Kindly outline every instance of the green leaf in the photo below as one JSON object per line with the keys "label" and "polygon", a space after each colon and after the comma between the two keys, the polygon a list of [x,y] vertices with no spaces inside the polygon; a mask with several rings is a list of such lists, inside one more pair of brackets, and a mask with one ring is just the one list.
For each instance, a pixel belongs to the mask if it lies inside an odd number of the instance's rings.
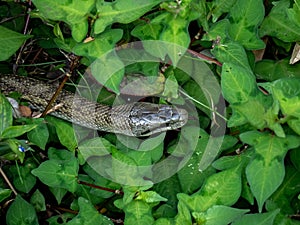
{"label": "green leaf", "polygon": [[71,151],[57,149],[52,147],[51,146],[48,150],[48,158],[52,160],[61,160],[63,161],[74,160],[75,156],[74,158],[74,153],[70,152]]}
{"label": "green leaf", "polygon": [[[4,23],[0,23],[4,26],[8,28],[21,33],[24,29],[25,24],[26,22],[22,16],[16,18],[14,18],[10,20],[6,20],[2,21]],[[2,12],[1,14],[3,18],[8,16],[7,15],[6,13],[10,13],[10,15],[20,15],[20,13],[23,13],[24,8],[20,4],[16,4],[13,2],[7,2],[6,4],[1,7],[2,8]]]}
{"label": "green leaf", "polygon": [[280,159],[286,154],[287,150],[291,149],[296,148],[300,145],[300,141],[296,136],[290,135],[289,135],[285,138],[280,138],[266,132],[267,133],[263,133],[256,131],[250,131],[241,134],[240,137],[242,141],[249,144],[254,146],[257,154],[261,155],[268,162],[272,161],[274,159],[279,157]]}
{"label": "green leaf", "polygon": [[70,213],[63,213],[65,214],[60,214],[56,216],[53,216],[49,218],[46,220],[49,224],[50,225],[66,225],[68,221],[70,221],[73,217],[74,219],[75,215]]}
{"label": "green leaf", "polygon": [[177,99],[178,97],[178,84],[176,79],[173,73],[171,73],[167,78],[165,82],[165,85],[164,90],[162,94],[165,97],[169,99],[173,99],[171,98]]}
{"label": "green leaf", "polygon": [[157,225],[174,225],[175,223],[173,219],[161,218],[160,218],[156,220],[154,224]]}
{"label": "green leaf", "polygon": [[248,181],[250,185],[251,190],[256,199],[259,206],[259,211],[261,212],[264,203],[279,186],[282,182],[285,174],[284,165],[282,160],[280,161],[274,160],[265,165],[263,160],[255,159],[247,166],[246,171]]}
{"label": "green leaf", "polygon": [[263,60],[259,61],[255,64],[255,68],[254,71],[256,75],[257,78],[262,79],[268,81],[274,81],[281,78],[291,77],[296,77],[300,78],[300,64],[290,65],[289,62],[289,58],[285,58],[287,59],[280,60],[274,61],[276,60]]}
{"label": "green leaf", "polygon": [[152,174],[147,175],[151,172],[147,166],[145,166],[145,170],[144,171],[142,167],[139,167],[133,159],[127,155],[113,148],[112,151],[112,165],[110,171],[106,171],[110,173],[110,175],[115,179],[113,180],[119,182],[117,183],[124,184],[134,186],[139,186],[146,185],[144,184],[149,182],[145,180],[144,181],[143,177],[152,176]]}
{"label": "green leaf", "polygon": [[300,135],[300,120],[298,119],[289,119],[287,123],[292,130],[299,135]]}
{"label": "green leaf", "polygon": [[155,225],[177,225],[188,224],[192,224],[192,220],[191,215],[189,210],[185,204],[181,202],[179,202],[178,205],[178,213],[175,218],[168,219],[166,218],[161,218],[155,221]]}
{"label": "green leaf", "polygon": [[33,36],[29,35],[24,35],[11,30],[4,27],[5,26],[0,26],[0,49],[2,49],[1,53],[0,54],[0,61],[4,61],[8,59],[19,49],[24,42],[26,40],[31,37]]}
{"label": "green leaf", "polygon": [[285,138],[285,133],[282,126],[281,126],[280,122],[278,118],[279,110],[279,105],[277,101],[274,101],[272,107],[271,107],[266,111],[264,116],[263,117],[266,122],[268,127],[275,132],[275,134],[279,137]]}
{"label": "green leaf", "polygon": [[153,215],[156,218],[164,218],[162,217],[170,218],[175,217],[177,214],[177,209],[169,204],[165,203],[166,204],[161,204],[155,211]]}
{"label": "green leaf", "polygon": [[73,156],[72,156],[70,152],[63,150],[50,149],[48,154],[52,154],[56,151],[60,151],[59,152],[65,155],[63,159],[59,159],[54,157],[51,159],[44,162],[36,169],[32,170],[32,174],[38,177],[42,182],[51,187],[65,188],[71,192],[75,191],[77,187],[77,182],[78,170],[79,168],[77,159]]}
{"label": "green leaf", "polygon": [[80,154],[85,158],[83,159],[87,159],[92,156],[104,156],[110,154],[111,150],[109,150],[113,147],[114,147],[109,141],[104,138],[97,137],[97,138],[90,139],[79,144],[78,148],[80,152]]}
{"label": "green leaf", "polygon": [[108,53],[102,56],[95,61],[91,66],[91,70],[93,75],[98,82],[102,84],[110,90],[118,94],[120,93],[120,84],[123,78],[125,73],[124,64],[114,52],[108,52]]}
{"label": "green leaf", "polygon": [[113,225],[113,223],[110,219],[105,216],[101,215],[89,201],[84,198],[80,197],[78,199],[79,211],[78,215],[66,224],[69,225],[77,225],[81,224],[90,225]]}
{"label": "green leaf", "polygon": [[61,204],[63,198],[67,193],[68,191],[67,190],[63,188],[49,187],[49,189],[54,196],[58,204]]}
{"label": "green leaf", "polygon": [[47,125],[43,120],[42,122],[38,124],[36,128],[32,130],[27,133],[28,140],[36,145],[42,149],[45,150],[46,145],[48,141],[49,135],[49,133]]}
{"label": "green leaf", "polygon": [[[252,99],[251,100],[241,105],[231,106],[232,110],[233,113],[228,122],[228,127],[240,126],[250,121],[250,125],[251,124],[253,124],[251,121],[254,121],[254,127],[263,128],[264,124],[264,122],[261,116],[264,111],[263,105],[256,101]],[[253,114],[254,111],[257,114]]]}
{"label": "green leaf", "polygon": [[258,129],[262,129],[267,127],[274,131],[279,137],[284,137],[285,135],[281,126],[279,122],[278,116],[279,108],[275,101],[272,106],[272,100],[271,96],[265,96],[259,91],[256,96],[249,96],[249,100],[243,104],[238,103],[230,105],[233,113],[231,117],[228,122],[228,127],[231,127],[243,125],[247,123],[251,124],[253,126]]}
{"label": "green leaf", "polygon": [[203,155],[200,161],[199,162],[199,166],[198,168],[199,172],[203,172],[204,170],[210,166],[210,165],[215,159],[221,151],[222,144],[224,137],[225,136],[214,137],[212,133],[211,133],[207,144],[204,149]]}
{"label": "green leaf", "polygon": [[13,177],[13,183],[16,189],[25,193],[29,193],[35,185],[36,183],[36,177],[35,177],[31,174],[31,170],[35,168],[36,168],[36,163],[31,159],[27,159],[23,165],[15,166],[11,166],[9,169]]}
{"label": "green leaf", "polygon": [[249,163],[246,169],[246,173],[250,186],[251,190],[255,197],[259,206],[259,210],[261,213],[263,205],[268,198],[272,195],[282,182],[285,174],[284,164],[283,160],[284,160],[285,155],[289,149],[298,147],[300,145],[300,141],[294,136],[288,136],[285,138],[281,138],[271,135],[267,133],[262,133],[254,131],[250,131],[240,135],[241,140],[246,143],[254,146],[256,154],[252,162]]}
{"label": "green leaf", "polygon": [[292,163],[297,170],[300,171],[300,153],[299,148],[297,148],[290,151],[290,159],[292,162]]}
{"label": "green leaf", "polygon": [[242,0],[238,0],[231,9],[229,19],[231,24],[229,27],[229,33],[232,38],[236,41],[241,43],[246,49],[261,49],[265,47],[265,45],[263,41],[259,39],[257,34],[258,32],[258,26],[262,21],[264,17],[264,6],[262,0],[250,0],[246,1]]}
{"label": "green leaf", "polygon": [[213,48],[212,52],[220,62],[227,63],[229,63],[233,65],[238,65],[236,66],[242,67],[247,70],[251,70],[249,64],[247,56],[245,50],[242,46],[241,44],[234,42],[230,41],[232,42],[222,42],[222,44],[217,45]]}
{"label": "green leaf", "polygon": [[8,210],[6,215],[6,219],[7,225],[39,225],[36,213],[33,206],[27,202],[19,195],[17,195],[14,202],[11,204]]}
{"label": "green leaf", "polygon": [[[227,31],[230,24],[228,19],[223,19],[213,24],[209,27],[209,29],[205,35],[204,33],[202,40],[207,41],[214,41],[220,38],[221,43],[222,42],[226,42],[224,41],[226,40],[228,35],[228,31]],[[226,2],[228,1],[223,1]]]}
{"label": "green leaf", "polygon": [[290,19],[288,15],[288,9],[290,5],[290,1],[288,0],[280,0],[282,1],[278,1],[276,5],[274,6],[269,14],[264,20],[260,28],[260,36],[262,37],[267,35],[278,38],[279,39],[285,42],[292,42],[299,41],[300,39],[300,28],[299,24],[292,21]]}
{"label": "green leaf", "polygon": [[131,22],[139,18],[147,12],[153,7],[161,2],[161,0],[155,0],[151,1],[145,0],[141,0],[137,3],[133,0],[129,0],[125,1],[117,0],[112,2],[108,2],[104,0],[100,0],[96,3],[98,18],[95,22],[94,29],[96,34],[103,32],[107,26],[116,23],[122,23],[126,24]]}
{"label": "green leaf", "polygon": [[189,22],[195,20],[199,18],[204,19],[205,17],[201,14],[206,12],[204,4],[201,4],[201,1],[197,0],[186,0],[188,1],[180,2],[171,2],[165,1],[160,5],[161,9],[165,10],[176,19],[176,18],[180,18],[184,19]]}
{"label": "green leaf", "polygon": [[[237,166],[237,168],[230,169],[211,175],[207,180],[202,188],[200,193],[204,196],[211,197],[211,201],[206,204],[207,206],[213,202],[215,203],[213,204],[227,205],[231,205],[235,203],[238,199],[240,197],[241,191],[241,176],[240,172]],[[217,186],[214,185],[217,184]]]}
{"label": "green leaf", "polygon": [[[296,211],[295,210],[293,206],[293,203],[297,197],[300,187],[300,173],[298,170],[291,166],[287,165],[285,168],[286,172],[284,180],[281,185],[266,203],[266,208],[269,212],[270,211],[280,208],[281,213],[286,214],[284,215],[292,214]],[[295,149],[294,152],[298,151],[299,153],[299,149]]]}
{"label": "green leaf", "polygon": [[242,192],[241,197],[245,199],[250,203],[248,204],[254,205],[255,201],[253,194],[251,191],[250,187],[245,174],[243,174],[242,177]]}
{"label": "green leaf", "polygon": [[[161,73],[157,76],[158,72],[158,68],[156,63],[147,63],[145,64],[149,64],[149,67],[148,66],[140,67],[136,67],[138,68],[138,74],[126,74],[126,78],[125,78],[127,82],[126,86],[122,86],[122,94],[129,95],[150,96],[155,96],[161,94],[162,91],[163,93],[164,88],[165,76]],[[139,73],[140,71],[144,71],[146,69],[150,68],[151,67],[151,71],[145,71],[145,74],[152,74],[154,75],[146,76],[144,75]],[[126,67],[126,71],[128,71],[128,67]],[[138,63],[133,64],[137,66]]]}
{"label": "green leaf", "polygon": [[276,223],[273,223],[273,222],[276,216],[279,212],[279,209],[271,212],[255,214],[250,214],[244,215],[239,219],[235,221],[232,225],[254,225],[252,224],[259,225],[272,225]]}
{"label": "green leaf", "polygon": [[63,21],[70,25],[72,30],[72,36],[77,42],[81,42],[87,33],[87,21],[88,17],[87,14],[91,11],[94,6],[94,0],[86,0],[80,1],[82,0],[69,1],[65,0],[61,1],[43,0],[33,0],[34,5],[37,7],[41,16],[50,20]]}
{"label": "green leaf", "polygon": [[[114,196],[114,193],[102,190],[97,190],[96,188],[90,187],[86,185],[82,184],[80,184],[77,189],[75,193],[76,196],[80,196],[83,197],[89,201],[94,205],[102,204],[105,200],[106,199],[111,197]],[[100,182],[95,183],[89,176],[85,175],[79,174],[78,179],[79,181],[83,181],[92,184],[117,190],[119,188],[111,187],[108,182],[104,183],[105,182],[100,183]],[[106,194],[101,194],[104,193]]]}
{"label": "green leaf", "polygon": [[237,209],[225,206],[219,205],[215,205],[210,208],[204,213],[194,212],[192,214],[196,221],[200,224],[204,221],[205,221],[205,225],[225,225],[229,224],[237,218],[250,211],[246,209]]}
{"label": "green leaf", "polygon": [[167,53],[171,60],[173,65],[177,65],[177,64],[181,57],[186,51],[188,47],[190,42],[190,38],[187,31],[188,29],[188,24],[186,20],[179,17],[174,17],[176,18],[171,18],[169,22],[168,21],[168,26],[164,29],[162,33],[161,32],[160,40],[167,43],[163,46],[166,50],[166,54]]}
{"label": "green leaf", "polygon": [[251,148],[248,148],[247,151],[242,151],[239,155],[231,156],[223,156],[215,161],[213,161],[215,162],[211,165],[218,170],[223,170],[240,167],[244,168],[246,164],[247,165],[248,164],[253,152],[252,153]]}
{"label": "green leaf", "polygon": [[[170,58],[173,65],[177,65],[178,62],[186,51],[190,43],[190,37],[188,34],[188,27],[190,22],[200,17],[204,17],[204,13],[205,9],[203,2],[195,1],[188,1],[180,3],[165,2],[161,4],[161,7],[167,11],[162,13],[158,16],[157,15],[154,19],[150,19],[150,23],[140,25],[135,29],[133,30],[132,35],[139,37],[142,40],[160,40],[160,42],[156,41],[152,43],[143,42],[144,47],[147,51],[155,56],[160,58],[164,60],[167,54]],[[204,27],[206,21],[204,19]]]}
{"label": "green leaf", "polygon": [[59,20],[71,23],[75,23],[82,19],[90,10],[94,5],[94,1],[91,0],[77,1],[72,2],[68,1],[61,1],[41,0],[33,0],[34,5],[38,8],[40,13],[45,17],[52,20]]}
{"label": "green leaf", "polygon": [[[163,148],[164,134],[161,134],[157,136],[137,143],[137,146],[133,146],[132,150],[128,151],[126,155],[130,157],[135,161],[137,165],[142,166],[146,166],[150,165],[154,162],[156,162],[162,158],[163,154]],[[126,146],[131,147],[130,142],[133,143],[132,138],[124,137],[128,140],[125,140],[127,141],[120,139]]]}
{"label": "green leaf", "polygon": [[[211,111],[202,105],[204,105],[210,107],[211,107],[211,102],[206,93],[207,93],[209,88],[208,89],[204,83],[202,88],[202,86],[201,86],[193,80],[189,80],[184,84],[183,88],[188,92],[189,96],[190,96],[198,101],[203,104],[194,103],[197,108],[204,112],[209,116],[211,116]],[[209,93],[211,93],[210,91]]]}
{"label": "green leaf", "polygon": [[154,219],[152,215],[152,208],[147,204],[141,201],[133,201],[124,207],[125,217],[124,224],[132,224],[139,225],[152,224],[154,223]]}
{"label": "green leaf", "polygon": [[286,215],[282,214],[283,213],[278,213],[275,218],[273,224],[282,224],[286,225],[284,224],[289,225],[299,225],[300,223],[298,220],[294,219],[291,218]]}
{"label": "green leaf", "polygon": [[68,150],[72,151],[76,151],[75,150],[77,146],[77,140],[75,136],[74,130],[72,124],[69,123],[61,119],[56,118],[51,116],[47,116],[46,118],[47,122],[48,122],[55,127],[56,132],[61,144],[65,146]]}
{"label": "green leaf", "polygon": [[13,122],[12,112],[12,108],[10,104],[4,95],[0,94],[0,113],[2,116],[0,118],[0,137],[1,137],[2,132],[7,128],[11,126]]}
{"label": "green leaf", "polygon": [[174,217],[177,213],[177,206],[178,200],[176,196],[177,194],[181,192],[181,187],[179,183],[179,181],[176,175],[173,176],[165,180],[154,185],[154,190],[162,196],[168,199],[167,203],[162,205],[156,210],[155,215],[162,215],[159,217]]}
{"label": "green leaf", "polygon": [[10,126],[5,129],[2,133],[1,136],[1,138],[12,138],[20,136],[36,128],[38,126],[35,124],[32,124],[28,125],[22,125]]}
{"label": "green leaf", "polygon": [[181,201],[179,201],[178,206],[178,213],[176,217],[175,218],[175,223],[176,225],[187,224],[192,224],[192,220],[191,216],[190,211],[186,205]]}
{"label": "green leaf", "polygon": [[299,90],[300,84],[300,79],[298,78],[283,78],[273,82],[271,88],[272,86],[272,93],[274,98],[279,101],[280,107],[282,111],[282,113],[286,116],[292,116],[297,118],[300,119],[300,88]]}
{"label": "green leaf", "polygon": [[244,103],[248,101],[250,96],[256,94],[257,90],[255,79],[254,75],[248,70],[245,69],[236,65],[228,63],[224,63],[222,70],[222,77],[221,84],[224,97],[228,102],[232,104],[239,103],[239,104]]}
{"label": "green leaf", "polygon": [[12,139],[8,139],[4,142],[7,143],[12,152],[7,154],[11,154],[9,158],[8,156],[8,160],[16,160],[18,159],[23,163],[25,156],[25,152],[21,150],[20,151],[20,146],[22,149],[24,142],[23,144],[20,140]]}
{"label": "green leaf", "polygon": [[123,32],[121,29],[111,29],[107,31],[106,31],[101,34],[96,36],[92,41],[85,43],[80,43],[74,46],[72,50],[74,53],[78,55],[87,57],[90,61],[91,62],[112,51],[112,50],[117,42],[122,38]]}
{"label": "green leaf", "polygon": [[[164,27],[165,26],[161,23],[154,23],[151,21],[152,22],[148,23],[145,22],[134,27],[134,28],[131,32],[132,35],[139,38],[141,40],[155,40],[159,39],[160,34]],[[162,56],[161,54],[160,56]]]}
{"label": "green leaf", "polygon": [[142,191],[147,190],[151,187],[152,187],[152,185],[146,186],[129,186],[125,185],[127,186],[123,186],[123,193],[124,191],[123,199],[119,199],[114,202],[115,206],[120,209],[124,209],[126,206],[132,202],[137,194],[138,193]]}
{"label": "green leaf", "polygon": [[[164,59],[167,54],[166,49],[165,47],[166,43],[159,41],[152,41],[155,40],[159,40],[161,34],[165,26],[164,23],[155,23],[155,21],[151,21],[150,23],[142,24],[137,26],[132,30],[131,34],[136,37],[143,41],[143,46],[147,52],[154,56],[158,57],[160,59]],[[165,18],[169,14],[165,13],[159,16],[160,17],[165,16]]]}
{"label": "green leaf", "polygon": [[[184,193],[192,193],[196,190],[200,188],[206,178],[213,174],[215,171],[213,168],[209,167],[205,170],[200,172],[200,168],[199,168],[201,160],[206,160],[203,156],[205,151],[204,150],[208,145],[209,140],[211,137],[204,130],[200,130],[200,137],[198,141],[197,145],[193,154],[189,160],[186,164],[178,173],[178,178],[180,182],[182,189]],[[212,149],[207,149],[208,152]]]}
{"label": "green leaf", "polygon": [[287,12],[289,19],[295,24],[300,24],[300,4],[299,0],[295,0],[293,6],[293,8],[292,9],[288,9]]}
{"label": "green leaf", "polygon": [[34,207],[37,212],[43,211],[47,210],[46,209],[45,199],[42,193],[37,189],[32,195],[30,199],[30,202]]}
{"label": "green leaf", "polygon": [[89,26],[88,21],[85,20],[78,23],[72,24],[71,23],[72,37],[73,37],[75,41],[80,42],[86,37],[88,30]]}
{"label": "green leaf", "polygon": [[200,191],[191,196],[181,193],[177,194],[179,201],[183,202],[189,207],[191,211],[201,212],[205,211],[214,205],[225,205],[229,206],[234,204],[240,196],[241,192],[241,173],[237,166],[237,168],[229,169],[212,175],[208,178],[203,186]]}
{"label": "green leaf", "polygon": [[158,203],[162,201],[166,201],[169,200],[161,196],[157,193],[153,191],[141,191],[137,197],[136,196],[136,200],[141,200],[145,202],[146,203]]}
{"label": "green leaf", "polygon": [[[193,17],[189,17],[189,20],[192,21],[197,19],[205,31],[207,31],[209,26],[207,18],[208,11],[207,8],[207,2],[206,2],[199,0],[191,0],[193,1],[188,1],[189,5],[186,8],[187,15],[188,14],[194,14],[194,19]],[[185,15],[182,16],[185,17]]]}
{"label": "green leaf", "polygon": [[196,155],[195,155],[191,157],[191,159],[187,162],[186,166],[181,169],[178,173],[179,180],[184,193],[192,193],[196,190],[199,189],[204,182],[206,178],[213,174],[215,171],[213,168],[209,167],[205,170],[203,171],[199,171],[199,163],[198,159]]}
{"label": "green leaf", "polygon": [[8,189],[6,189],[0,188],[0,203],[10,196],[12,192],[12,190]]}
{"label": "green leaf", "polygon": [[231,8],[235,5],[237,0],[216,0],[212,2],[212,7],[211,5],[210,13],[211,13],[213,17],[212,21],[215,23],[222,14],[225,13],[229,12]]}

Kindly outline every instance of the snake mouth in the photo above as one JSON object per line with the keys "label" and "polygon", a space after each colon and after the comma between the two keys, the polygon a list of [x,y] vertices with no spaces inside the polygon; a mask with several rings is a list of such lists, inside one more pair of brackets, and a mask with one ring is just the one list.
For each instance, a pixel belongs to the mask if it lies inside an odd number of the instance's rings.
{"label": "snake mouth", "polygon": [[160,105],[149,103],[143,103],[139,102],[134,104],[130,114],[130,122],[133,136],[148,136],[156,133],[160,133],[165,131],[177,129],[183,126],[187,123],[188,119],[188,112],[184,109],[169,105]]}

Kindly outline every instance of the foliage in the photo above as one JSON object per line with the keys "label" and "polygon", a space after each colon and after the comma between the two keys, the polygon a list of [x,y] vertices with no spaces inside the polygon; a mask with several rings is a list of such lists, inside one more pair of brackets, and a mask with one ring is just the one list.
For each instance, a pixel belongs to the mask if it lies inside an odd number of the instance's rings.
{"label": "foliage", "polygon": [[[11,73],[13,64],[18,74],[26,75],[50,71],[70,71],[62,52],[80,56],[80,65],[74,68],[77,74],[83,74],[86,69],[94,78],[94,83],[79,90],[84,96],[93,95],[93,85],[97,82],[104,86],[97,101],[112,105],[121,94],[146,97],[156,95],[155,102],[170,103],[192,108],[187,125],[179,131],[172,131],[145,139],[141,139],[102,132],[100,136],[93,131],[73,126],[68,122],[49,116],[38,119],[26,118],[13,119],[13,111],[6,97],[0,93],[0,154],[1,160],[0,201],[1,206],[0,219],[10,225],[19,224],[123,224],[215,225],[276,224],[299,225],[300,197],[300,83],[299,64],[290,65],[289,60],[294,44],[300,41],[300,0],[281,0],[274,2],[258,0],[214,0],[210,1],[192,0],[155,0],[151,1],[143,0],[34,0],[17,2],[2,1],[0,5],[0,73]],[[137,48],[131,43],[140,41],[143,46]],[[20,98],[21,105],[28,103]]]}

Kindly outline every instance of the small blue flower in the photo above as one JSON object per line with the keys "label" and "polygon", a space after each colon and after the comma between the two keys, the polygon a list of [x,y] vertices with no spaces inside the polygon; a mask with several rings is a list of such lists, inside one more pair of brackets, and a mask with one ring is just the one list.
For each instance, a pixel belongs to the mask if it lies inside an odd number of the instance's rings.
{"label": "small blue flower", "polygon": [[27,150],[21,145],[20,146],[19,144],[18,149],[20,152],[25,152]]}

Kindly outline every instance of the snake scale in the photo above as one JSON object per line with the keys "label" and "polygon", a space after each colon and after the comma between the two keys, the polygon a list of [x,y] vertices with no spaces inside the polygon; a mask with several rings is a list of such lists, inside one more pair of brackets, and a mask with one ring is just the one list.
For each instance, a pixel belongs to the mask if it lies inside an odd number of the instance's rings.
{"label": "snake scale", "polygon": [[[115,106],[112,107],[94,102],[90,101],[85,98],[75,95],[70,91],[62,90],[53,105],[61,104],[59,108],[50,114],[76,124],[93,129],[122,134],[130,136],[147,136],[152,134],[175,129],[182,127],[187,121],[188,115],[186,110],[169,105],[162,105],[150,103],[140,102],[133,103]],[[32,107],[40,111],[44,110],[56,90],[56,86],[52,84],[39,80],[27,77],[5,74],[0,74],[0,89],[2,93],[6,95],[12,92],[17,92],[21,94],[23,99],[29,102]]]}

